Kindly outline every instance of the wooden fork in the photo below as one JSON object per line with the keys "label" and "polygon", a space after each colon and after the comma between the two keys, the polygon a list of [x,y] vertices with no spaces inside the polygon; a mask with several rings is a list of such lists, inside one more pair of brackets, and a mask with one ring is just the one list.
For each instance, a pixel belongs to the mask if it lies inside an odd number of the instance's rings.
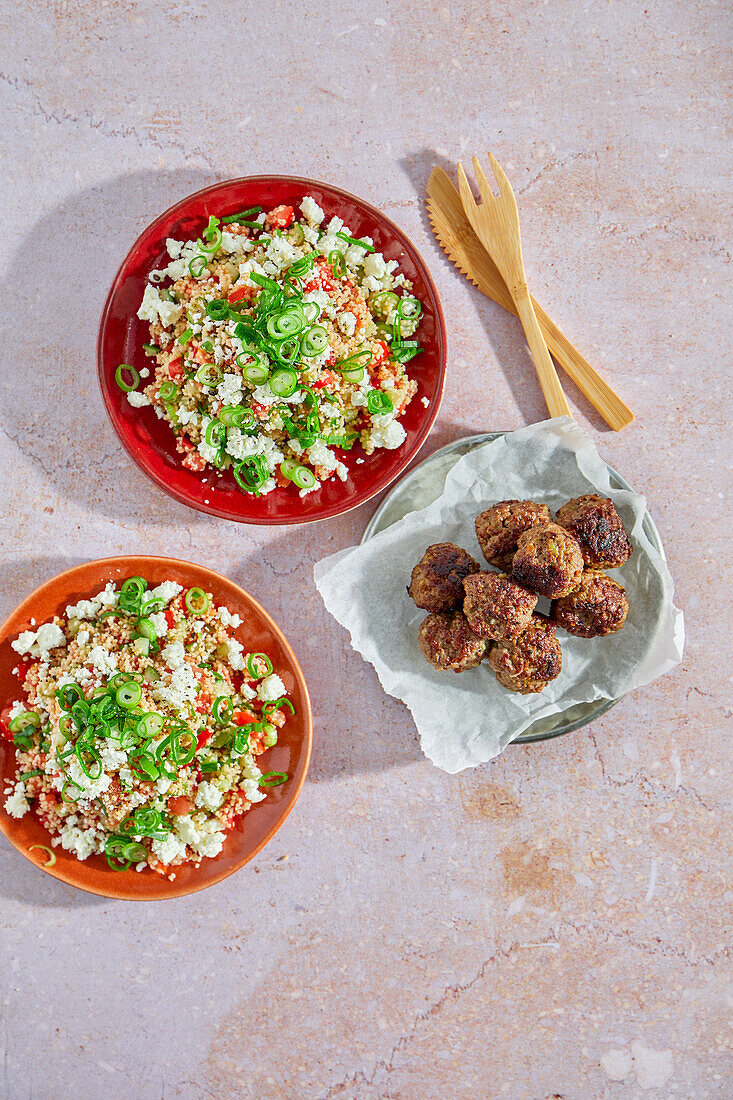
{"label": "wooden fork", "polygon": [[474,230],[494,261],[510,293],[526,336],[550,415],[554,417],[570,414],[570,409],[546,345],[535,314],[524,271],[516,200],[508,179],[493,155],[489,153],[489,158],[500,193],[498,198],[492,192],[478,158],[473,157],[472,161],[482,200],[481,204],[476,204],[462,164],[458,164],[459,189],[464,210]]}

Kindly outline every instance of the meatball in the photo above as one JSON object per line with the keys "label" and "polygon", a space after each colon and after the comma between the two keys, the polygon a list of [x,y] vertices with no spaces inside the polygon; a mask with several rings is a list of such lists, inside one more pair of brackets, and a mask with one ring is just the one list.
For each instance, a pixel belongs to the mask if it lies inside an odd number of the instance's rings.
{"label": "meatball", "polygon": [[612,568],[623,565],[631,556],[632,547],[622,521],[612,501],[595,494],[588,494],[570,501],[557,511],[557,522],[572,534],[579,544],[587,567]]}
{"label": "meatball", "polygon": [[583,638],[589,638],[607,635],[616,632],[623,626],[630,608],[624,588],[601,571],[589,570],[583,574],[579,588],[573,593],[553,602],[551,615],[554,621],[572,635]]}
{"label": "meatball", "polygon": [[433,612],[449,611],[460,607],[464,598],[463,581],[466,576],[479,571],[480,566],[465,550],[451,543],[442,543],[428,546],[421,560],[413,569],[408,593],[418,607]]}
{"label": "meatball", "polygon": [[537,526],[526,531],[519,536],[517,552],[514,556],[512,570],[515,579],[532,591],[549,598],[558,598],[569,594],[578,587],[583,570],[583,555],[577,542],[565,529],[553,522],[545,526]]}
{"label": "meatball", "polygon": [[493,645],[489,657],[489,664],[495,672],[500,683],[509,690],[524,694],[539,692],[561,673],[562,657],[560,646],[555,637],[556,625],[543,615],[535,614],[526,629],[515,639],[498,642]]}
{"label": "meatball", "polygon": [[464,583],[465,595],[463,610],[474,633],[484,638],[500,640],[517,637],[529,623],[538,600],[537,596],[521,586],[504,573],[480,572],[466,578]]}
{"label": "meatball", "polygon": [[421,651],[431,665],[439,670],[451,670],[457,673],[477,667],[484,659],[490,647],[489,642],[473,633],[464,614],[460,611],[429,614],[419,627],[419,643]]}
{"label": "meatball", "polygon": [[518,538],[521,533],[529,528],[551,523],[551,513],[547,506],[530,501],[508,500],[499,503],[478,515],[475,521],[475,531],[482,553],[488,562],[500,569],[511,572],[513,555],[516,551]]}

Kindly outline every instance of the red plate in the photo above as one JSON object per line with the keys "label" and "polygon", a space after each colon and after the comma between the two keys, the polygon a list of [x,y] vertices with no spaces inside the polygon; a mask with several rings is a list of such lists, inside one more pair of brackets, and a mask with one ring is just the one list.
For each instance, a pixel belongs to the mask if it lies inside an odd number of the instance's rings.
{"label": "red plate", "polygon": [[286,686],[296,711],[280,731],[277,745],[266,751],[266,770],[287,772],[289,781],[268,790],[267,797],[235,821],[224,842],[223,851],[215,858],[204,858],[198,868],[189,863],[177,868],[173,882],[151,870],[114,872],[102,856],[92,856],[82,862],[59,846],[55,848],[56,864],[45,868],[46,853],[31,847],[50,844],[49,834],[32,811],[17,820],[4,810],[6,784],[15,779],[17,769],[14,745],[0,735],[0,830],[21,854],[57,879],[88,892],[112,898],[135,900],[165,899],[193,893],[225,879],[254,857],[280,828],[297,800],[307,773],[312,743],[311,709],[305,679],[293,651],[277,625],[248,593],[216,572],[187,562],[163,557],[131,556],[92,561],[72,568],[40,586],[0,625],[0,711],[24,697],[14,670],[20,659],[10,644],[20,632],[63,612],[66,606],[101,590],[109,580],[117,583],[134,574],[145,577],[152,587],[169,578],[188,588],[197,586],[213,593],[214,600],[242,618],[242,624],[233,632],[247,650],[267,653]]}
{"label": "red plate", "polygon": [[[393,482],[421,449],[437,416],[444,387],[446,344],[444,317],[435,286],[421,257],[404,233],[374,207],[342,190],[314,181],[294,177],[262,176],[233,180],[207,187],[172,206],[142,233],[125,259],[110,290],[101,321],[98,340],[98,372],[106,408],[120,440],[137,465],[166,492],[190,507],[227,519],[258,524],[293,524],[332,517],[359,506]],[[387,260],[396,259],[424,307],[417,335],[425,351],[409,363],[408,371],[419,383],[418,392],[400,421],[408,435],[402,446],[393,452],[381,449],[366,457],[358,445],[345,459],[351,473],[346,483],[334,478],[302,499],[294,488],[276,489],[261,498],[239,491],[230,470],[221,478],[209,471],[197,474],[182,467],[169,426],[157,418],[151,406],[135,410],[113,380],[118,364],[131,363],[139,370],[150,363],[141,346],[149,340],[148,324],[136,318],[149,272],[170,262],[165,247],[165,238],[189,239],[200,236],[211,213],[221,217],[256,204],[267,210],[284,203],[296,207],[305,195],[312,195],[329,218],[338,214],[356,237],[369,235]]]}

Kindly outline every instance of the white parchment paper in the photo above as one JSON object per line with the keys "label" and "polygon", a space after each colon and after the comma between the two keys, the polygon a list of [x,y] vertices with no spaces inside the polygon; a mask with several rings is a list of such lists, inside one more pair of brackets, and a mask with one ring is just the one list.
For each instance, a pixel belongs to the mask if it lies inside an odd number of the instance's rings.
{"label": "white parchment paper", "polygon": [[[611,489],[608,472],[589,437],[567,416],[527,427],[479,447],[460,459],[448,474],[442,494],[429,507],[411,513],[364,544],[341,551],[315,564],[314,579],[329,612],[350,632],[352,647],[374,666],[385,691],[407,703],[416,722],[424,752],[439,767],[452,773],[491,759],[535,721],[579,703],[602,699],[615,699],[669,671],[681,660],[684,641],[683,615],[673,604],[673,583],[664,560],[643,531],[646,500],[634,492]],[[485,566],[474,532],[474,516],[497,501],[514,498],[545,502],[554,513],[566,500],[594,491],[613,500],[635,547],[630,561],[610,574],[625,587],[631,607],[623,629],[609,638],[577,639],[557,629],[563,655],[562,674],[540,694],[523,696],[505,690],[487,664],[461,674],[433,670],[418,647],[418,626],[427,613],[416,608],[406,591],[412,568],[430,544],[449,540],[463,547]],[[537,610],[546,610],[549,605],[541,600]]]}

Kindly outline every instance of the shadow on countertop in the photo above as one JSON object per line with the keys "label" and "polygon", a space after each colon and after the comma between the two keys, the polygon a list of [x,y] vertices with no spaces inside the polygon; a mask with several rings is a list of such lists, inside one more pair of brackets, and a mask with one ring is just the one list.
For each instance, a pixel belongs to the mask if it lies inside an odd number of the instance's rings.
{"label": "shadow on countertop", "polygon": [[[143,171],[109,180],[69,196],[28,229],[0,286],[7,320],[0,380],[3,392],[0,423],[23,457],[40,468],[62,498],[69,499],[113,519],[130,520],[151,513],[159,523],[174,525],[204,519],[159,491],[127,456],[108,421],[97,382],[96,363],[97,332],[105,299],[119,266],[141,230],[162,211],[187,194],[217,180],[215,173],[198,170]],[[17,324],[23,323],[23,341],[17,339]]]}
{"label": "shadow on countertop", "polygon": [[[527,423],[542,421],[549,416],[522,328],[518,319],[481,293],[455,266],[441,249],[439,262],[444,273],[463,280],[474,302],[489,343],[493,350],[499,367],[521,413]],[[398,163],[415,189],[422,223],[426,232],[440,248],[428,217],[426,204],[428,179],[434,167],[441,167],[457,185],[456,163],[426,147],[402,159]],[[560,381],[571,405],[577,408],[595,430],[603,433],[613,431],[564,371],[559,369]]]}

